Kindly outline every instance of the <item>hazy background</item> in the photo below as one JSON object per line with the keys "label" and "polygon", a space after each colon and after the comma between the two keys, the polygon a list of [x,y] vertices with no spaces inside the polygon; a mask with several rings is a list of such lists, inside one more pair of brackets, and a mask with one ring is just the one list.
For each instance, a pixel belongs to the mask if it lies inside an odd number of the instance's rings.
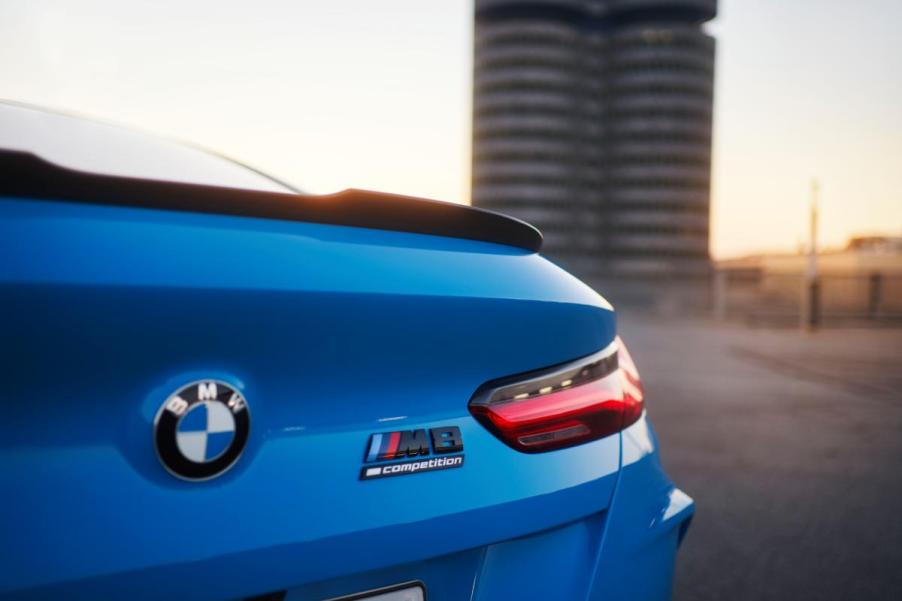
{"label": "hazy background", "polygon": [[[821,253],[819,279],[807,279],[805,255],[715,262],[710,320],[671,303],[670,277],[658,278],[644,297],[661,304],[659,314],[639,308],[618,311],[618,325],[640,367],[667,474],[697,502],[697,513],[677,561],[673,598],[677,601],[841,600],[902,599],[902,527],[898,507],[902,491],[902,240],[881,240],[840,253]],[[0,96],[95,116],[214,148],[315,193],[354,186],[469,202],[473,0],[353,0],[226,2],[65,2],[0,0]],[[762,251],[794,250],[806,237],[810,179],[821,180],[821,245],[841,247],[852,234],[902,234],[902,35],[902,0],[718,0],[718,16],[709,27],[717,41],[714,140],[712,250],[715,259]],[[619,295],[626,279],[604,289]],[[707,289],[701,277],[689,283]]]}
{"label": "hazy background", "polygon": [[[79,2],[1,0],[0,5],[0,98],[29,102],[85,114],[191,141],[223,152],[316,193],[350,187],[371,188],[468,203],[473,8],[471,1],[333,0],[326,2]],[[895,31],[902,18],[900,0],[720,0],[719,15],[710,28],[718,42],[715,109],[712,252],[716,258],[764,250],[794,250],[805,237],[809,181],[815,175],[822,183],[822,244],[839,246],[853,233],[902,233],[902,40]]]}

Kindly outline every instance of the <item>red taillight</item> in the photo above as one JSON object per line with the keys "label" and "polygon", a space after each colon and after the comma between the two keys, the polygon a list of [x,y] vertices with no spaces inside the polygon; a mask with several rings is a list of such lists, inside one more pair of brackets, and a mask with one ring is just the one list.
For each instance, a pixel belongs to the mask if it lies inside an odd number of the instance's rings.
{"label": "red taillight", "polygon": [[604,350],[579,360],[551,368],[487,383],[477,391],[470,403],[470,410],[479,421],[508,445],[523,452],[535,453],[576,445],[616,433],[639,419],[643,410],[643,393],[637,369],[619,336]]}

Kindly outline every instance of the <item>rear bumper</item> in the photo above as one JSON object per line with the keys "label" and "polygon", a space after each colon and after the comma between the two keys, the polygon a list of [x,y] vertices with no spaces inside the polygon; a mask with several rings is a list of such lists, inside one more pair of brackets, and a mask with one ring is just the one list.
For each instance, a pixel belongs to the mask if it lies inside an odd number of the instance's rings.
{"label": "rear bumper", "polygon": [[[113,573],[82,580],[71,580],[63,586],[8,591],[9,598],[45,598],[50,592],[73,599],[101,599],[122,596],[151,599],[175,596],[195,598],[240,598],[252,591],[256,594],[286,591],[285,599],[325,599],[412,581],[424,582],[430,601],[519,599],[669,600],[675,555],[695,508],[692,500],[673,485],[662,470],[651,425],[644,416],[620,435],[623,463],[612,496],[590,482],[570,490],[569,503],[575,494],[582,498],[583,517],[543,529],[539,524],[554,524],[557,511],[567,515],[574,507],[555,507],[565,499],[557,495],[541,495],[517,506],[516,511],[532,511],[539,531],[522,536],[504,532],[504,511],[493,513],[490,522],[468,535],[477,540],[494,531],[497,542],[411,562],[412,556],[428,557],[430,547],[441,548],[441,524],[410,523],[410,536],[399,537],[405,541],[422,541],[421,549],[400,549],[397,542],[372,535],[365,550],[357,544],[345,549],[346,565],[329,568],[343,575],[326,579],[310,578],[310,565],[321,565],[316,553],[294,553],[298,586],[285,588],[285,574],[272,573],[273,567],[283,563],[285,548],[261,549],[251,555],[211,558],[222,578],[212,580],[209,562],[174,563],[141,572]],[[384,567],[361,572],[360,565],[372,564],[374,555]]]}
{"label": "rear bumper", "polygon": [[312,584],[287,591],[286,601],[327,598],[418,579],[426,585],[429,601],[520,599],[571,599],[648,601],[669,599],[676,552],[694,513],[694,500],[672,484],[663,471],[658,457],[655,436],[646,416],[622,433],[622,454],[624,462],[612,503],[607,508],[570,523],[518,538],[431,559]]}
{"label": "rear bumper", "polygon": [[605,536],[599,555],[593,586],[589,599],[610,601],[617,600],[636,601],[670,599],[676,552],[690,524],[695,508],[694,502],[686,493],[675,487],[663,471],[657,450],[657,442],[650,423],[645,416],[622,433],[622,467],[616,493],[609,511]]}

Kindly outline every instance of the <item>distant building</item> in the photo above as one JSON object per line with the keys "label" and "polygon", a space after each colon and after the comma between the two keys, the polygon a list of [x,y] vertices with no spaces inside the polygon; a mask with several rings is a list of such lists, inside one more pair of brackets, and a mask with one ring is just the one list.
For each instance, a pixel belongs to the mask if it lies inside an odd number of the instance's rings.
{"label": "distant building", "polygon": [[716,0],[476,0],[475,30],[472,204],[517,216],[538,226],[545,235],[545,254],[593,284],[601,285],[614,301],[654,301],[686,294],[695,302],[707,291],[712,102],[715,42],[701,27],[716,14]]}
{"label": "distant building", "polygon": [[[851,319],[863,317],[902,324],[902,236],[862,236],[851,238],[845,248],[821,251],[817,256],[820,305],[824,316],[829,319]],[[791,323],[800,310],[808,262],[807,253],[764,254],[718,261],[715,285],[715,307],[720,307],[720,314],[759,319],[787,318]]]}
{"label": "distant building", "polygon": [[[856,236],[851,238],[843,249],[829,249],[819,252],[817,261],[819,273],[824,276],[869,276],[875,274],[898,277],[902,277],[902,236]],[[721,271],[755,273],[761,276],[772,275],[800,275],[805,273],[808,263],[808,253],[785,253],[763,254],[723,260],[717,262],[717,269]]]}
{"label": "distant building", "polygon": [[857,236],[851,238],[848,243],[847,251],[862,253],[868,253],[876,255],[889,255],[896,256],[898,261],[902,261],[902,236]]}

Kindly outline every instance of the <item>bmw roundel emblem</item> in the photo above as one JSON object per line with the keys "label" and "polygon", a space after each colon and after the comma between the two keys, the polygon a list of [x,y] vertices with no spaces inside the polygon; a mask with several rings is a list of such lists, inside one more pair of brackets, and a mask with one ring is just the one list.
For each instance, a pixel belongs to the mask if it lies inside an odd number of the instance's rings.
{"label": "bmw roundel emblem", "polygon": [[204,380],[184,386],[169,397],[160,408],[155,420],[154,441],[157,453],[162,463],[169,472],[178,477],[189,480],[203,480],[215,477],[226,471],[237,461],[247,442],[250,429],[250,418],[247,402],[241,394],[226,383],[216,380]]}

